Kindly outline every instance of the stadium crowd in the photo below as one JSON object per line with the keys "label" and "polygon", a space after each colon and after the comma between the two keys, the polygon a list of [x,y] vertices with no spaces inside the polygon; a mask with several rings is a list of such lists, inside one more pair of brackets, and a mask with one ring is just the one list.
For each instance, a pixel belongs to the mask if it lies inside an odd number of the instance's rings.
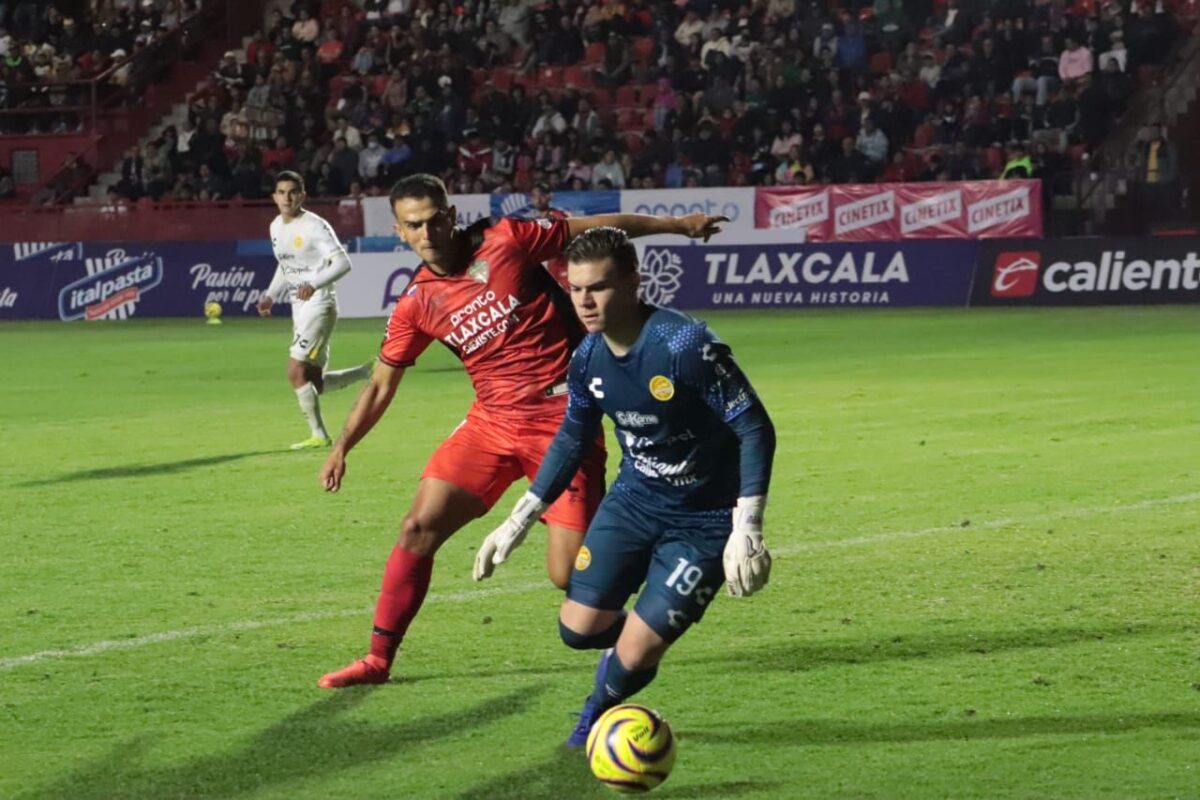
{"label": "stadium crowd", "polygon": [[198,11],[201,0],[89,0],[83,3],[64,3],[0,0],[0,109],[19,109],[29,113],[0,115],[0,133],[32,134],[73,132],[81,127],[84,119],[70,109],[89,101],[89,91],[77,81],[102,77],[106,86],[116,90],[133,89],[154,77],[153,70],[161,64],[140,57]]}
{"label": "stadium crowd", "polygon": [[[304,174],[314,196],[351,197],[381,192],[400,176],[420,171],[442,175],[455,192],[520,191],[541,182],[561,190],[967,179],[1058,173],[1099,143],[1126,106],[1144,69],[1162,59],[1180,30],[1169,0],[991,0],[968,7],[956,0],[840,0],[842,7],[801,0],[741,0],[682,4],[661,0],[383,0],[298,0],[277,10],[240,57],[229,51],[204,88],[190,98],[189,120],[125,157],[115,196],[178,200],[265,197],[274,171],[291,168]],[[64,53],[75,51],[50,42],[52,4],[35,27],[13,28]],[[124,34],[146,25],[136,6],[118,12]],[[3,3],[2,21],[18,16]]]}

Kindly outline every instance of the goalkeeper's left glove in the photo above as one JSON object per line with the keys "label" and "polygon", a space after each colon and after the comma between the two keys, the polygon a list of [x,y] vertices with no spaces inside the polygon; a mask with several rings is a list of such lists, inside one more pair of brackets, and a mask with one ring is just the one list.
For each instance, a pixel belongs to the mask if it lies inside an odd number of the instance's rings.
{"label": "goalkeeper's left glove", "polygon": [[526,492],[505,521],[485,538],[479,549],[475,558],[473,574],[474,580],[479,581],[491,576],[495,566],[504,562],[508,557],[523,541],[532,526],[548,508],[548,504],[530,492]]}
{"label": "goalkeeper's left glove", "polygon": [[732,531],[723,552],[723,566],[729,594],[736,597],[750,595],[762,589],[768,582],[772,560],[764,544],[762,530],[766,496],[740,497],[733,511]]}

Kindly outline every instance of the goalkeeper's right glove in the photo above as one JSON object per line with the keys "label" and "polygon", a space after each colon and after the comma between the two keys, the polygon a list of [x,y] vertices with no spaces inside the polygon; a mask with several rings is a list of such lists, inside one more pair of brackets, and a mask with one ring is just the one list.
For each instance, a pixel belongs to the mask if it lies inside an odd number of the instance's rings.
{"label": "goalkeeper's right glove", "polygon": [[509,556],[524,540],[529,530],[549,506],[533,493],[526,492],[507,519],[484,539],[475,558],[473,574],[474,580],[479,581],[491,576],[495,566],[504,562]]}

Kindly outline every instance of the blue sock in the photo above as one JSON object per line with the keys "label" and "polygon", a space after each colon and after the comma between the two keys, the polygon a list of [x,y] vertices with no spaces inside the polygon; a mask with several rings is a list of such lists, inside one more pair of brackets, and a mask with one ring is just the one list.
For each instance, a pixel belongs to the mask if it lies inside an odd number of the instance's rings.
{"label": "blue sock", "polygon": [[642,670],[634,671],[627,669],[621,662],[619,657],[614,653],[609,659],[602,686],[593,693],[592,700],[602,709],[607,709],[619,704],[643,689],[653,681],[658,671],[658,665]]}

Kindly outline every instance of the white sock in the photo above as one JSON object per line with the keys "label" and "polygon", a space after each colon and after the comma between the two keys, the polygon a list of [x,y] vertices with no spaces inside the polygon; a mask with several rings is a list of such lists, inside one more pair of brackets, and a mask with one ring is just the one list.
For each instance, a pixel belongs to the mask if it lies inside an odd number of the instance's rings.
{"label": "white sock", "polygon": [[333,371],[326,371],[323,376],[325,390],[336,390],[365,379],[369,377],[371,368],[371,361],[357,367]]}
{"label": "white sock", "polygon": [[317,388],[309,381],[299,388],[295,390],[300,408],[309,424],[314,437],[329,438],[322,420],[320,409]]}

